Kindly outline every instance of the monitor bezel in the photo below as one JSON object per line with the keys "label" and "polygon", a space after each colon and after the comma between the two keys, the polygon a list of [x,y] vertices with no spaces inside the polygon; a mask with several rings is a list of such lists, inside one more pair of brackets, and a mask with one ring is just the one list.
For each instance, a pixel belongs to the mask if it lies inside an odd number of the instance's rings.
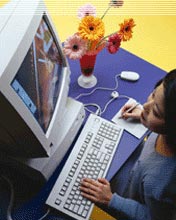
{"label": "monitor bezel", "polygon": [[[3,32],[3,36],[0,36],[0,40],[1,39],[7,40],[1,45],[5,52],[4,55],[4,59],[2,59],[2,65],[0,71],[1,75],[0,76],[0,91],[12,105],[24,121],[31,131],[41,144],[43,150],[46,155],[50,155],[54,150],[57,146],[58,134],[59,123],[62,118],[65,111],[66,103],[68,95],[69,86],[70,78],[70,71],[69,66],[65,57],[62,50],[62,45],[59,39],[59,37],[52,22],[42,1],[35,1],[32,5],[30,2],[30,13],[27,13],[25,16],[20,14],[20,10],[25,6],[26,1],[22,0],[15,9],[15,13],[12,14],[4,28]],[[11,84],[17,73],[19,68],[31,45],[42,18],[44,18],[50,30],[58,48],[63,60],[65,66],[62,72],[62,83],[59,96],[57,101],[53,115],[46,133],[42,129],[37,121],[12,87]],[[13,26],[13,33],[14,37],[13,42],[9,39],[9,35],[12,31]],[[17,29],[17,24],[20,24],[19,31]],[[5,44],[7,49],[4,48]]]}

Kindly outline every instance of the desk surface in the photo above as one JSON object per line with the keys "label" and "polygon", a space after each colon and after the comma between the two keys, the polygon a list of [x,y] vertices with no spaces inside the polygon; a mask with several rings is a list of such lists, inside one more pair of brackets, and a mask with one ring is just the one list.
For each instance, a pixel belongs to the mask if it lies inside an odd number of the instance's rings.
{"label": "desk surface", "polygon": [[[115,86],[115,82],[114,78],[116,74],[120,74],[121,71],[126,70],[137,71],[140,75],[140,79],[136,82],[130,82],[122,80],[118,77],[118,87],[117,91],[121,94],[129,96],[137,100],[142,103],[144,103],[148,95],[153,88],[156,82],[166,74],[164,71],[158,68],[128,52],[122,49],[120,49],[118,53],[114,55],[110,55],[104,50],[97,56],[97,60],[95,68],[95,75],[98,80],[97,86],[112,88]],[[29,215],[31,220],[35,219],[39,219],[46,211],[45,202],[54,183],[56,179],[59,172],[58,168],[50,179],[40,191],[37,195],[30,200],[24,204],[20,204],[19,208],[15,211],[14,215],[14,219],[22,220],[29,219]],[[143,138],[138,139],[133,136],[125,131],[123,134],[120,144],[109,171],[107,177],[109,180],[117,172],[127,159],[137,147]],[[78,61],[69,60],[69,62],[72,74],[71,75],[71,79],[70,90],[69,95],[74,98],[81,93],[89,92],[93,89],[84,89],[79,87],[77,83],[77,79],[80,74],[80,69]],[[90,96],[78,99],[84,103],[93,102],[99,104],[103,108],[108,100],[109,102],[111,92],[105,91],[97,91]],[[127,100],[128,99],[120,98],[110,104],[106,111],[102,116],[103,117],[110,120]],[[6,216],[5,210],[7,210],[7,207],[5,207],[3,212],[0,207],[0,220],[3,220],[2,216]],[[59,217],[52,217],[50,214],[46,219],[59,219]],[[24,187],[22,185],[23,181],[20,181],[20,187],[18,183],[18,188],[22,187],[21,191]],[[21,200],[22,195],[15,195],[15,199],[17,196]],[[5,204],[4,200],[2,204]]]}
{"label": "desk surface", "polygon": [[[114,54],[110,54],[105,50],[98,54],[94,71],[94,75],[97,77],[98,82],[96,86],[91,89],[85,89],[78,86],[77,79],[80,74],[79,62],[70,60],[69,61],[70,66],[72,74],[71,75],[71,80],[70,91],[69,95],[74,98],[80,94],[90,92],[95,88],[98,87],[115,88],[115,75],[120,74],[121,71],[128,70],[138,72],[141,78],[136,82],[132,82],[123,80],[118,77],[118,86],[117,90],[120,95],[125,95],[131,97],[135,99],[141,103],[145,102],[148,96],[153,89],[156,82],[164,76],[166,72],[151,64],[128,52],[121,48],[118,53]],[[138,139],[125,131],[124,132],[121,141],[118,148],[107,176],[107,179],[111,179],[141,142],[144,138]],[[96,103],[103,109],[106,103],[111,99],[110,95],[112,91],[100,90],[96,90],[92,95],[80,97],[79,101],[86,103]],[[109,120],[111,120],[113,117],[128,99],[124,98],[118,98],[110,104],[105,112],[105,113],[101,116]]]}

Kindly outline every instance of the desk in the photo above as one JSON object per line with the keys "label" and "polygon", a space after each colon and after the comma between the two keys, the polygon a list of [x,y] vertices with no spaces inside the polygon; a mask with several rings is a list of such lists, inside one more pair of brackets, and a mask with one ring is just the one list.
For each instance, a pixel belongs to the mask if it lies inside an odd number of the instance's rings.
{"label": "desk", "polygon": [[[138,72],[140,75],[139,81],[135,82],[130,82],[118,79],[118,93],[126,95],[132,97],[139,101],[139,102],[144,103],[148,95],[153,88],[156,82],[166,74],[164,71],[132,54],[122,49],[120,49],[118,53],[114,55],[109,54],[104,49],[97,57],[97,62],[95,68],[95,74],[98,80],[97,86],[112,88],[115,85],[114,76],[124,70],[129,70]],[[44,186],[38,194],[26,203],[16,210],[14,214],[14,219],[23,220],[29,220],[30,215],[30,220],[39,219],[45,212],[45,202],[48,195],[59,173],[60,169],[59,167],[51,178]],[[125,131],[123,134],[120,144],[109,171],[107,177],[110,180],[113,176],[122,166],[138,146],[144,138],[138,139],[133,136]],[[74,98],[81,93],[88,92],[93,89],[84,89],[79,87],[77,83],[77,79],[80,74],[79,62],[77,61],[69,60],[70,67],[72,72],[71,77],[71,81],[69,95]],[[84,103],[93,102],[99,104],[103,108],[105,104],[110,98],[111,92],[105,91],[97,91],[89,97],[83,97],[78,99]],[[110,120],[127,100],[119,98],[109,105],[106,112],[101,116]],[[6,215],[0,211],[0,220],[6,219],[2,217]],[[49,216],[48,215],[47,219],[57,219],[57,218]],[[8,198],[7,201],[8,204]]]}
{"label": "desk", "polygon": [[[97,78],[98,82],[95,87],[102,87],[115,88],[115,75],[120,73],[124,70],[128,70],[138,72],[141,78],[136,82],[131,82],[122,80],[118,76],[118,91],[120,95],[124,95],[129,96],[135,99],[141,103],[145,102],[149,94],[153,89],[156,82],[166,74],[166,72],[149,63],[130,53],[123,49],[120,49],[118,53],[112,55],[107,52],[107,50],[104,50],[98,54],[94,72]],[[114,175],[121,167],[138,146],[144,138],[138,139],[125,131],[124,132],[122,138],[117,151],[113,160],[109,171],[107,177],[109,181]],[[92,91],[92,89],[86,89],[80,88],[77,83],[77,79],[80,74],[80,69],[78,61],[69,61],[70,67],[72,72],[71,77],[70,93],[68,94],[73,98],[83,93]],[[97,103],[103,109],[105,105],[110,99],[111,91],[105,91],[96,91],[92,95],[83,97],[78,100],[84,103]],[[128,100],[124,98],[118,98],[111,103],[108,107],[106,112],[101,116],[109,120],[113,119],[112,118],[120,108]]]}

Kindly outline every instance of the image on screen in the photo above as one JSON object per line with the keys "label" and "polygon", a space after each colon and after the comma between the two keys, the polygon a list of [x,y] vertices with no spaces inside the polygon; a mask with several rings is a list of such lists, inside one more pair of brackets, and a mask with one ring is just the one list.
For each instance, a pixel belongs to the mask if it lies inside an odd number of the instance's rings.
{"label": "image on screen", "polygon": [[61,76],[63,65],[62,57],[57,47],[51,32],[45,20],[46,19],[42,19],[31,46],[21,66],[11,84],[11,85],[16,92],[23,101],[40,125],[44,132],[46,132],[52,117],[56,104],[59,95],[60,87]]}

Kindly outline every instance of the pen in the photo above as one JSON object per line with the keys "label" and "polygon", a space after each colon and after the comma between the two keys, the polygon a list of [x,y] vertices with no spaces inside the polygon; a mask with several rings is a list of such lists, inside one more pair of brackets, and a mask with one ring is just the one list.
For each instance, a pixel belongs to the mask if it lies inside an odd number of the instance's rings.
{"label": "pen", "polygon": [[128,113],[133,110],[139,105],[140,105],[140,103],[136,103],[135,105],[131,107],[122,114],[123,115],[118,118],[122,118],[125,113]]}

